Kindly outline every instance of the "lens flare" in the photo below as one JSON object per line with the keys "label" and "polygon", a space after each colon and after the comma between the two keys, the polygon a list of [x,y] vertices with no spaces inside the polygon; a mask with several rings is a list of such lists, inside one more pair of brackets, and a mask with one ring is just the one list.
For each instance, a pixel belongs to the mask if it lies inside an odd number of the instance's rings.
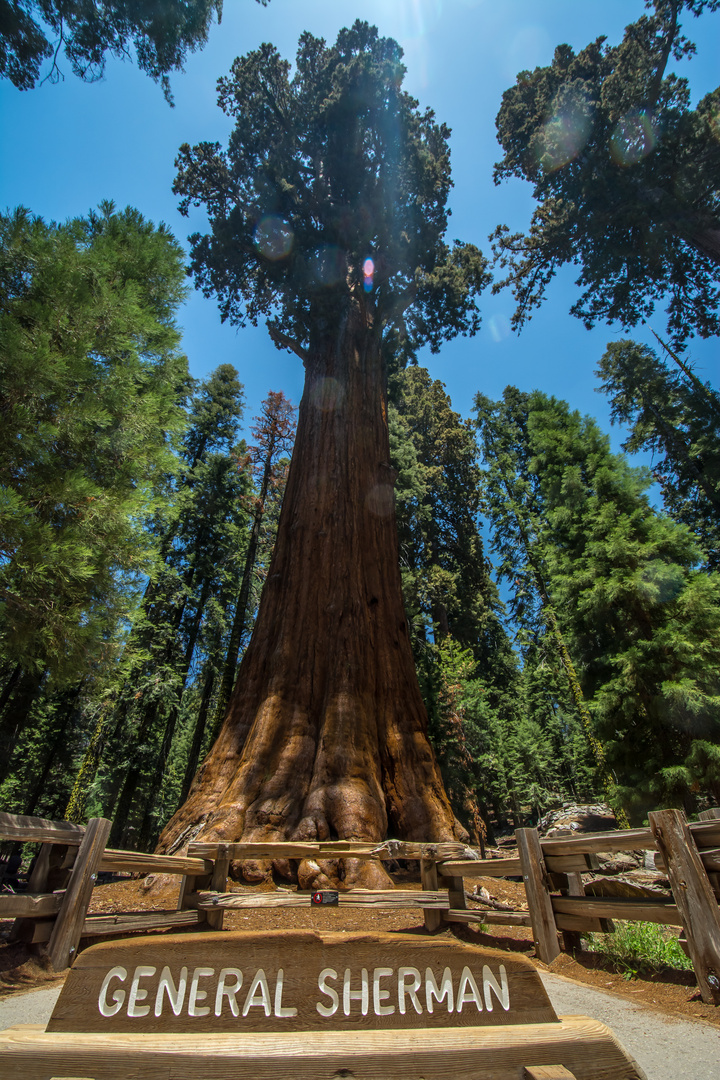
{"label": "lens flare", "polygon": [[552,172],[566,165],[577,156],[585,146],[590,135],[592,123],[590,105],[585,97],[574,95],[571,99],[557,103],[552,115],[541,128],[535,140],[535,152],[539,163],[545,172]]}
{"label": "lens flare", "polygon": [[291,227],[280,217],[276,215],[266,215],[259,220],[254,231],[254,244],[259,253],[271,261],[277,261],[287,257],[291,250],[294,237]]}
{"label": "lens flare", "polygon": [[364,290],[368,292],[372,291],[374,276],[374,261],[370,258],[366,258],[363,265],[364,285]]}
{"label": "lens flare", "polygon": [[488,326],[491,337],[495,343],[499,343],[510,335],[510,323],[506,316],[502,314],[495,314],[488,319]]}
{"label": "lens flare", "polygon": [[634,109],[627,113],[618,123],[610,140],[610,151],[612,159],[618,166],[625,167],[634,165],[650,154],[657,144],[657,124],[651,113],[644,110]]}

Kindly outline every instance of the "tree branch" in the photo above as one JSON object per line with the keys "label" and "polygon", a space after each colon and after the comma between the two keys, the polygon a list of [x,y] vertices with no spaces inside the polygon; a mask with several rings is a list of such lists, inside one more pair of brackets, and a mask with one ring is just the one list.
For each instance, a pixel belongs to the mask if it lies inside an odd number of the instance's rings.
{"label": "tree branch", "polygon": [[297,353],[305,365],[308,359],[308,352],[297,342],[284,333],[272,322],[269,319],[266,325],[271,338],[276,347]]}

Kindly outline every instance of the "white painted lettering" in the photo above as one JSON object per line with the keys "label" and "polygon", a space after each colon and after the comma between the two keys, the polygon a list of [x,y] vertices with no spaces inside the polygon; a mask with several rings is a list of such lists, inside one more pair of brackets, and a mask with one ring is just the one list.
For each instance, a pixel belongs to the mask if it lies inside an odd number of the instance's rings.
{"label": "white painted lettering", "polygon": [[[405,995],[408,994],[415,1010],[418,1014],[422,1014],[422,1007],[418,998],[417,992],[421,984],[421,979],[420,972],[413,967],[401,967],[398,971],[398,1002],[399,1012],[404,1015],[406,1011]],[[412,978],[412,985],[408,986],[406,980]]]}
{"label": "white painted lettering", "polygon": [[275,994],[275,1001],[274,1016],[280,1018],[297,1016],[297,1007],[283,1007],[282,1002],[282,996],[284,976],[284,972],[282,968],[278,970]]}
{"label": "white painted lettering", "polygon": [[198,989],[200,978],[207,978],[214,975],[214,968],[203,967],[199,967],[194,969],[190,987],[188,1006],[188,1014],[192,1017],[199,1017],[208,1015],[211,1007],[197,1004],[207,998],[207,991]]}
{"label": "white painted lettering", "polygon": [[324,968],[320,973],[318,980],[318,987],[320,992],[328,996],[333,1004],[329,1006],[317,1001],[316,1008],[319,1014],[324,1017],[328,1017],[332,1016],[337,1012],[339,1005],[339,998],[335,989],[327,984],[328,979],[337,980],[338,974],[334,969],[328,968]]}
{"label": "white painted lettering", "polygon": [[495,977],[488,966],[486,964],[483,968],[483,988],[485,1004],[488,1011],[492,1011],[493,1007],[491,993],[494,992],[503,1009],[509,1011],[509,989],[506,971],[504,965],[499,965],[499,971],[501,983],[499,986]]}
{"label": "white painted lettering", "polygon": [[[215,1016],[220,1016],[222,1012],[222,1000],[223,996],[227,997],[231,1012],[234,1017],[239,1016],[239,1007],[237,1003],[237,994],[242,986],[243,976],[242,971],[235,968],[230,967],[221,969],[219,975],[217,989],[215,999],[215,1005],[214,1012]],[[229,978],[234,978],[234,985],[227,985]]]}
{"label": "white painted lettering", "polygon": [[438,988],[432,968],[426,967],[425,983],[426,1003],[427,1011],[432,1014],[434,1010],[433,996],[439,1005],[447,996],[447,1007],[448,1013],[452,1013],[454,1000],[451,972],[450,967],[445,967],[442,978],[441,987]]}
{"label": "white painted lettering", "polygon": [[[263,1007],[266,1016],[271,1016],[271,1006],[270,995],[266,976],[263,969],[259,969],[254,978],[249,989],[243,1008],[242,1015],[246,1017],[251,1007]],[[259,990],[260,996],[255,996]]]}
{"label": "white painted lettering", "polygon": [[343,996],[343,1009],[345,1017],[350,1015],[350,1004],[352,1000],[359,1000],[361,1003],[361,1011],[363,1016],[367,1016],[369,1004],[369,982],[367,969],[363,968],[361,974],[361,990],[357,991],[351,991],[350,987],[351,979],[351,969],[347,968],[344,973]]}
{"label": "white painted lettering", "polygon": [[394,973],[392,968],[382,968],[375,968],[373,972],[373,1006],[375,1015],[379,1016],[392,1015],[395,1011],[395,1006],[385,1006],[380,1003],[390,997],[390,990],[380,988],[380,979],[384,978],[391,977]]}
{"label": "white painted lettering", "polygon": [[127,1015],[132,1018],[138,1018],[146,1016],[150,1010],[150,1006],[137,1004],[146,998],[148,993],[147,989],[140,989],[139,986],[140,979],[150,977],[156,973],[156,967],[152,966],[138,966],[135,970],[131,984],[128,998]]}
{"label": "white painted lettering", "polygon": [[479,1012],[483,1010],[481,998],[474,976],[468,967],[464,967],[462,973],[458,990],[457,1003],[457,1012],[461,1013],[464,1004],[474,1002]]}
{"label": "white painted lettering", "polygon": [[116,979],[123,981],[127,978],[127,971],[124,967],[116,966],[111,969],[104,978],[99,994],[98,1005],[101,1015],[105,1017],[111,1017],[117,1014],[120,1010],[124,1002],[126,993],[124,989],[115,989],[112,995],[113,1005],[108,1004],[107,999],[107,991],[111,980]]}
{"label": "white painted lettering", "polygon": [[187,983],[188,968],[184,966],[181,970],[178,984],[176,988],[169,966],[165,966],[162,971],[157,990],[154,1009],[154,1014],[157,1018],[162,1014],[163,1000],[163,993],[166,992],[173,1012],[175,1016],[180,1015],[183,1006]]}

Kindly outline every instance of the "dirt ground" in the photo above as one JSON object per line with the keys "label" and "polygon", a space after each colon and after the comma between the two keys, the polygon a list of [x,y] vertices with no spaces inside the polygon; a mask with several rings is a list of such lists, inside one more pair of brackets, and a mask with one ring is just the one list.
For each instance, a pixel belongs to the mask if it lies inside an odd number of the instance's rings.
{"label": "dirt ground", "polygon": [[[693,972],[665,969],[657,973],[640,973],[631,980],[602,966],[596,953],[582,952],[572,956],[564,952],[548,967],[536,958],[530,928],[493,926],[485,933],[474,926],[456,924],[436,936],[454,936],[462,940],[526,955],[542,970],[548,970],[600,990],[606,990],[665,1013],[720,1025],[720,1008],[702,1003]],[[226,912],[224,925],[226,930],[277,929],[284,927],[425,934],[422,913],[409,910],[391,911],[357,908],[284,908],[280,909],[251,909]],[[90,913],[166,910],[176,908],[179,884],[178,878],[159,878],[148,888],[143,880],[127,880],[99,886],[94,890]],[[0,923],[0,997],[60,983],[65,976],[53,973],[40,955],[35,955],[24,945],[6,943],[12,923]],[[485,887],[494,900],[524,908],[524,890],[522,884],[500,879],[477,879],[477,885]],[[398,887],[420,889],[419,885],[398,879]],[[232,883],[232,890],[250,893],[254,889]],[[84,939],[83,948],[102,939]],[[469,908],[481,910],[481,906],[469,901]],[[193,932],[174,929],[158,933]]]}

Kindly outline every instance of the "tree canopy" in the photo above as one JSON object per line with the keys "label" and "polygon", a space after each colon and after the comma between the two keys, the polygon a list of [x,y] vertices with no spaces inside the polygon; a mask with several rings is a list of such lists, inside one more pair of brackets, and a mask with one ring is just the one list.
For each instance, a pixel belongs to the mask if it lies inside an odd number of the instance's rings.
{"label": "tree canopy", "polygon": [[360,20],[350,29],[342,29],[334,46],[305,32],[300,39],[294,71],[269,43],[234,62],[231,77],[219,79],[219,105],[236,123],[226,151],[210,142],[181,147],[175,184],[184,214],[192,204],[206,207],[212,232],[192,235],[192,270],[205,295],[217,295],[223,318],[239,325],[271,316],[269,328],[277,344],[303,355],[322,327],[339,325],[351,296],[362,296],[371,311],[374,333],[392,342],[393,351],[407,357],[426,341],[435,352],[449,335],[475,333],[480,317],[474,297],[488,282],[485,260],[474,245],[444,242],[451,182],[447,127],[400,88],[405,70],[399,45]]}
{"label": "tree canopy", "polygon": [[687,81],[668,71],[670,60],[692,55],[696,47],[682,34],[681,15],[717,11],[719,0],[656,0],[646,6],[654,10],[627,27],[622,43],[612,47],[601,37],[576,54],[569,45],[558,46],[551,65],[518,74],[516,85],[505,92],[496,122],[504,156],[495,168],[495,182],[516,176],[532,182],[537,205],[528,234],[512,234],[502,225],[493,234],[495,256],[508,275],[493,288],[511,285],[518,303],[512,323],[519,330],[542,301],[546,288],[560,267],[568,264],[581,266],[577,282],[583,293],[570,310],[590,327],[600,320],[631,327],[647,319],[660,301],[666,304],[669,331],[677,346],[694,334],[706,337],[720,333],[720,128],[720,88],[708,94],[692,109]]}
{"label": "tree canopy", "polygon": [[[74,75],[91,82],[103,77],[107,53],[125,59],[133,46],[138,66],[163,86],[166,96],[170,99],[168,74],[174,70],[181,70],[187,54],[205,46],[214,15],[221,20],[223,0],[165,0],[160,4],[147,0],[98,2],[94,0],[0,0],[0,74],[24,91],[37,85],[43,63],[52,58],[48,79],[55,81],[62,77],[58,63],[59,52],[63,51]],[[269,0],[256,0],[265,6]]]}

